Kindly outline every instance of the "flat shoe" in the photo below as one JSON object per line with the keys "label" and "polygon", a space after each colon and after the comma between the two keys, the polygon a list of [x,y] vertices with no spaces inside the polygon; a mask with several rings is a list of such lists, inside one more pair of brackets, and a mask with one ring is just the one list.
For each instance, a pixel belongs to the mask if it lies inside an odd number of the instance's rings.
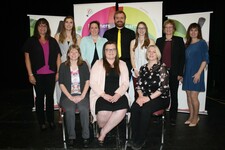
{"label": "flat shoe", "polygon": [[84,148],[88,148],[89,142],[89,140],[88,139],[84,139],[83,142],[83,146]]}
{"label": "flat shoe", "polygon": [[132,147],[134,144],[135,143],[131,140],[130,139],[127,143],[127,147]]}
{"label": "flat shoe", "polygon": [[144,147],[145,143],[145,140],[144,143],[140,144],[142,145],[138,145],[134,143],[133,143],[132,147],[131,145],[132,150],[140,150]]}
{"label": "flat shoe", "polygon": [[171,127],[172,126],[176,126],[176,120],[175,119],[171,119],[170,122]]}
{"label": "flat shoe", "polygon": [[100,140],[98,140],[98,145],[102,147],[104,146],[104,141]]}
{"label": "flat shoe", "polygon": [[50,122],[52,123],[49,123],[49,125],[51,129],[55,129],[56,127],[54,122]]}
{"label": "flat shoe", "polygon": [[40,127],[41,131],[45,131],[47,128],[45,124],[42,124]]}
{"label": "flat shoe", "polygon": [[67,145],[68,143],[68,147],[72,148],[74,144],[74,140],[73,139],[69,139]]}

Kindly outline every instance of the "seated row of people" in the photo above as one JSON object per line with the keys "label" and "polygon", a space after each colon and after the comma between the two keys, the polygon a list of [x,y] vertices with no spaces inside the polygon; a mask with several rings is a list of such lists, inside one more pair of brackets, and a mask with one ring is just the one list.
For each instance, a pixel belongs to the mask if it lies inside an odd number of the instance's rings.
{"label": "seated row of people", "polygon": [[[133,149],[142,146],[145,140],[151,113],[158,110],[166,108],[169,106],[169,101],[170,97],[169,92],[169,76],[165,65],[160,63],[161,54],[157,46],[153,45],[149,46],[146,53],[147,64],[143,65],[140,70],[140,75],[137,82],[137,87],[138,97],[130,108],[129,103],[130,98],[127,92],[129,87],[129,76],[128,69],[125,62],[119,59],[116,42],[108,41],[103,45],[103,58],[96,61],[90,70],[86,62],[82,60],[81,52],[79,46],[75,45],[71,45],[67,53],[67,60],[60,65],[59,72],[59,83],[62,93],[60,101],[60,105],[65,111],[69,145],[73,145],[74,140],[76,139],[75,126],[75,111],[77,108],[80,113],[80,117],[82,128],[82,135],[84,147],[87,147],[88,139],[90,138],[89,123],[89,112],[90,110],[93,117],[92,123],[96,121],[100,129],[101,129],[98,138],[98,144],[103,146],[106,135],[123,120],[127,111],[131,108],[132,142]],[[90,87],[90,95],[89,92],[89,85]]]}

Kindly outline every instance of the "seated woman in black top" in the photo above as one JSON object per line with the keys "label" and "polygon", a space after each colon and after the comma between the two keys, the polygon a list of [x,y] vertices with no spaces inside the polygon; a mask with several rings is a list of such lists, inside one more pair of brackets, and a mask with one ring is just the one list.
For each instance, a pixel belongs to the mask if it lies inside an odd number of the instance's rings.
{"label": "seated woman in black top", "polygon": [[132,136],[132,140],[128,142],[130,143],[128,145],[132,147],[132,149],[137,150],[141,149],[144,146],[149,124],[151,118],[151,114],[161,109],[164,109],[168,107],[170,102],[169,85],[169,76],[168,71],[165,65],[160,63],[161,55],[160,51],[156,45],[150,45],[147,49],[146,54],[146,58],[148,61],[148,63],[144,65],[140,68],[138,81],[137,84],[137,88],[136,88],[138,95],[138,97],[131,107],[131,120]]}

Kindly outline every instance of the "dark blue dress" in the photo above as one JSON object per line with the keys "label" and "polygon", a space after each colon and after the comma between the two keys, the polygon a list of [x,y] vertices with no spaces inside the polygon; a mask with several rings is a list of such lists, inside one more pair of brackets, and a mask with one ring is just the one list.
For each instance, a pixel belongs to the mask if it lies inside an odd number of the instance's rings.
{"label": "dark blue dress", "polygon": [[209,63],[208,46],[206,42],[203,40],[201,40],[197,42],[188,46],[185,51],[185,67],[183,79],[183,86],[182,88],[183,90],[203,92],[205,91],[204,72],[204,70],[201,74],[200,78],[200,82],[196,83],[196,85],[193,81],[193,77],[195,73],[196,74],[200,67],[202,62],[205,61],[206,61],[207,65]]}

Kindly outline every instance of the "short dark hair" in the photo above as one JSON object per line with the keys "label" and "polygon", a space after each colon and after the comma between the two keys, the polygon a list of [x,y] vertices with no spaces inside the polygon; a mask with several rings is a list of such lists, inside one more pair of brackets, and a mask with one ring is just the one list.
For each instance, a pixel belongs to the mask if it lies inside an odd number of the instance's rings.
{"label": "short dark hair", "polygon": [[115,20],[115,16],[118,14],[124,14],[125,19],[126,19],[126,15],[124,11],[120,10],[119,10],[115,12],[114,17]]}

